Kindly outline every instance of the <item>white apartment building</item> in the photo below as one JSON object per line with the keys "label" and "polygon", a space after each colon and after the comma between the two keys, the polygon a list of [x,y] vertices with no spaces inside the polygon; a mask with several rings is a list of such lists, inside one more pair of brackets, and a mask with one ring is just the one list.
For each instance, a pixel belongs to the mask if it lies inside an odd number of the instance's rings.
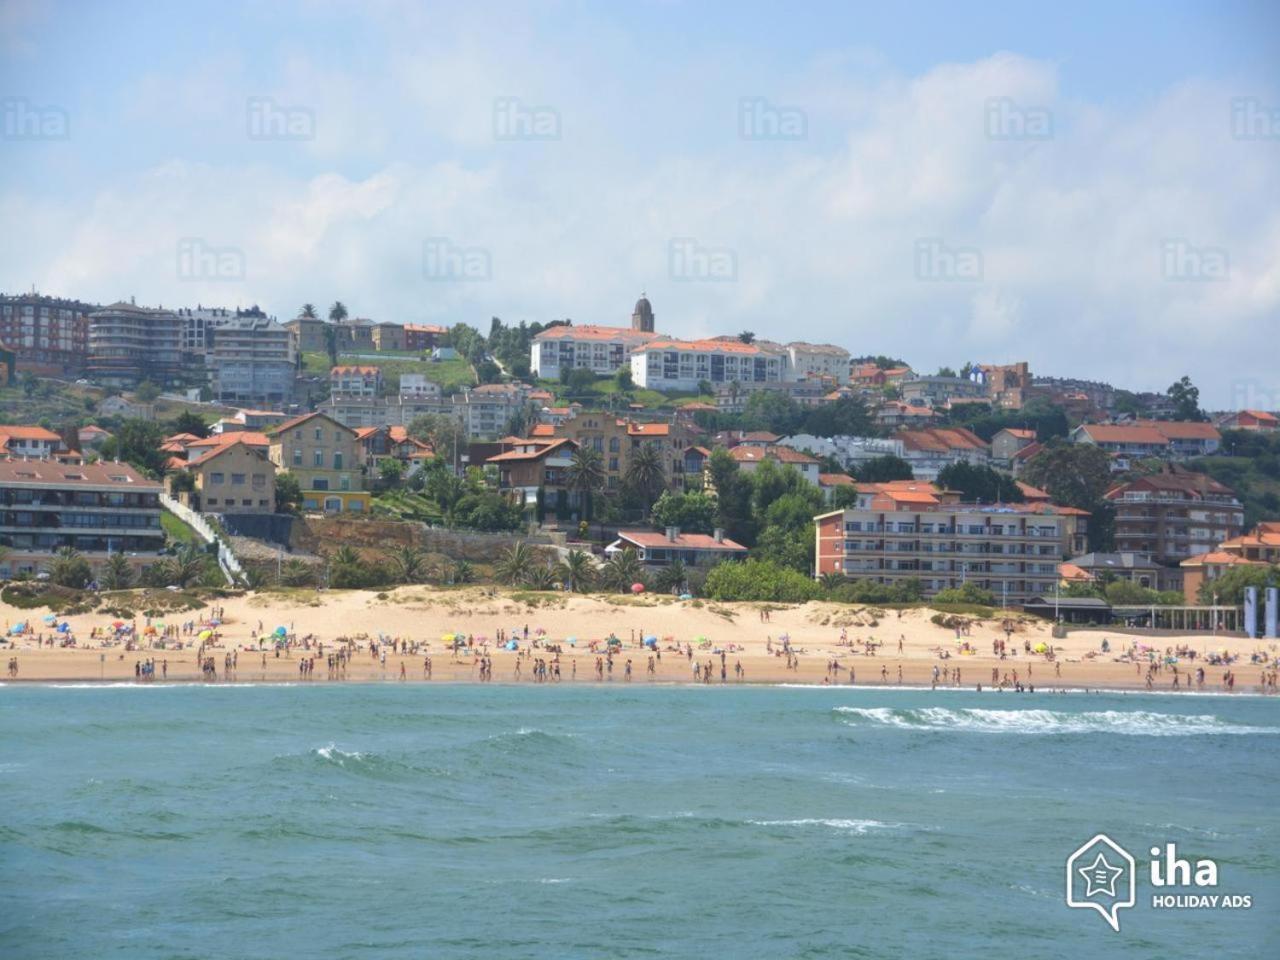
{"label": "white apartment building", "polygon": [[532,339],[530,362],[532,374],[536,377],[547,379],[558,379],[562,369],[588,369],[600,376],[611,375],[629,362],[634,349],[656,339],[658,334],[627,328],[590,325],[558,325],[543,331]]}
{"label": "white apartment building", "polygon": [[380,396],[382,385],[382,375],[379,367],[356,365],[342,365],[331,368],[330,385],[331,397],[335,399],[372,399]]}
{"label": "white apartment building", "polygon": [[708,381],[713,385],[720,383],[780,382],[789,379],[789,357],[785,352],[766,345],[743,343],[735,339],[718,339],[687,341],[664,338],[655,340],[633,349],[631,357],[632,378],[636,385],[650,389],[670,391],[696,391],[701,381]]}
{"label": "white apartment building", "polygon": [[789,358],[789,364],[792,378],[831,378],[839,385],[848,383],[850,378],[850,354],[848,350],[831,344],[813,344],[797,341],[788,343],[785,348]]}
{"label": "white apartment building", "polygon": [[402,374],[400,377],[398,395],[403,400],[438,400],[441,396],[441,389],[439,384],[430,380],[423,374]]}

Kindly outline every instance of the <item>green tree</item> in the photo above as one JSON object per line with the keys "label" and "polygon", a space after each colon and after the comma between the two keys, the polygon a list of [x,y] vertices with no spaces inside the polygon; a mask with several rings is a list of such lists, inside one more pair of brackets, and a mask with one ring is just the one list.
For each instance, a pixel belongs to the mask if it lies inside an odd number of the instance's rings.
{"label": "green tree", "polygon": [[135,397],[137,401],[149,403],[157,399],[160,394],[160,390],[158,386],[149,380],[144,379],[138,385],[135,391]]}
{"label": "green tree", "polygon": [[627,593],[636,582],[643,583],[644,570],[635,549],[627,548],[614,554],[602,565],[601,580],[609,589]]}
{"label": "green tree", "polygon": [[88,562],[78,551],[71,547],[62,547],[55,554],[49,565],[49,573],[51,582],[59,586],[83,590],[93,578],[92,570]]}
{"label": "green tree", "polygon": [[1028,461],[1024,472],[1027,482],[1048,492],[1055,503],[1090,510],[1099,503],[1112,483],[1111,460],[1106,452],[1091,444],[1077,444],[1061,441],[1051,441]]}
{"label": "green tree", "polygon": [[101,453],[103,461],[117,459],[126,462],[152,477],[162,477],[168,454],[160,450],[164,435],[161,424],[137,419],[125,419],[118,430],[102,444]]}
{"label": "green tree", "polygon": [[959,492],[963,501],[989,504],[998,502],[1015,503],[1025,502],[1025,495],[1012,477],[998,472],[987,466],[959,462],[948,465],[939,472],[937,484],[945,489]]}
{"label": "green tree", "polygon": [[1250,586],[1258,587],[1260,593],[1264,587],[1280,585],[1280,565],[1257,565],[1236,565],[1231,567],[1221,576],[1213,580],[1206,580],[1199,589],[1198,599],[1201,604],[1243,605],[1245,589]]}
{"label": "green tree", "polygon": [[203,418],[190,411],[184,411],[168,423],[168,433],[187,433],[202,439],[209,436],[209,427]]}
{"label": "green tree", "polygon": [[894,455],[886,455],[867,460],[854,467],[853,472],[858,481],[870,483],[875,482],[887,482],[897,480],[911,480],[914,476],[912,469],[906,461]]}
{"label": "green tree", "polygon": [[606,473],[601,453],[593,448],[585,446],[581,446],[574,450],[565,477],[567,489],[579,495],[582,506],[582,516],[589,521],[594,516],[594,496],[604,487],[606,480]]}
{"label": "green tree", "polygon": [[748,344],[753,344],[756,338],[754,332],[743,330],[738,336],[739,343]]}
{"label": "green tree", "polygon": [[328,324],[323,327],[323,334],[327,356],[331,367],[337,365],[339,353],[338,348],[338,341],[336,329],[332,324]]}
{"label": "green tree", "polygon": [[512,585],[521,583],[527,580],[530,571],[534,568],[536,561],[533,551],[525,541],[518,541],[502,553],[494,569],[496,575],[501,581]]}
{"label": "green tree", "polygon": [[715,497],[701,491],[677,493],[665,490],[652,507],[651,518],[652,525],[658,529],[674,526],[686,532],[708,534],[716,527],[717,501]]}
{"label": "green tree", "polygon": [[171,584],[184,588],[199,581],[204,575],[207,567],[208,555],[194,544],[188,543],[179,548],[175,555],[169,562],[168,578]]}
{"label": "green tree", "polygon": [[676,594],[684,592],[687,583],[688,575],[686,566],[682,560],[676,559],[670,563],[660,568],[655,575],[654,582],[655,588],[662,592]]}
{"label": "green tree", "polygon": [[299,509],[303,501],[303,497],[299,481],[294,475],[286,471],[277,474],[275,478],[275,512],[280,513],[294,513]]}
{"label": "green tree", "polygon": [[414,545],[395,545],[386,551],[389,566],[392,576],[399,582],[408,584],[421,582],[425,577],[427,566],[427,558],[425,552]]}
{"label": "green tree", "polygon": [[710,569],[702,590],[706,596],[716,600],[729,601],[747,600],[798,603],[817,598],[821,592],[820,586],[811,578],[793,569],[770,561],[752,558],[742,562],[723,562]]}
{"label": "green tree", "polygon": [[403,462],[393,457],[385,457],[379,463],[379,478],[390,487],[398,487],[404,478],[405,466]]}
{"label": "green tree", "polygon": [[1199,406],[1199,390],[1192,382],[1189,376],[1184,375],[1167,389],[1167,395],[1173,403],[1175,408],[1174,419],[1182,421],[1202,421],[1206,419]]}
{"label": "green tree", "polygon": [[560,566],[559,573],[561,578],[570,592],[581,592],[589,590],[595,579],[596,570],[594,561],[587,552],[579,549],[574,549],[569,552]]}
{"label": "green tree", "polygon": [[661,453],[655,445],[647,443],[632,452],[626,471],[625,481],[635,491],[642,501],[644,510],[647,514],[653,502],[666,483],[666,475]]}
{"label": "green tree", "polygon": [[309,302],[303,304],[298,315],[302,318],[309,319],[315,319],[317,316],[315,305]]}
{"label": "green tree", "polygon": [[412,419],[406,431],[413,438],[429,444],[442,465],[454,463],[461,432],[461,425],[454,417],[437,414],[423,414]]}
{"label": "green tree", "polygon": [[285,586],[292,587],[300,587],[309,586],[314,583],[315,572],[312,566],[297,558],[292,558],[282,563],[280,571],[280,583]]}
{"label": "green tree", "polygon": [[454,584],[464,584],[473,582],[475,578],[475,572],[471,563],[464,559],[460,559],[453,564],[451,571],[451,579]]}
{"label": "green tree", "polygon": [[329,321],[333,323],[343,323],[349,316],[347,307],[340,301],[335,301],[330,308],[328,313]]}
{"label": "green tree", "polygon": [[134,579],[134,572],[123,554],[118,552],[110,554],[100,576],[101,585],[107,590],[123,590],[128,589],[132,586]]}
{"label": "green tree", "polygon": [[615,375],[615,381],[618,391],[625,393],[631,391],[634,385],[631,367],[624,365],[619,367]]}

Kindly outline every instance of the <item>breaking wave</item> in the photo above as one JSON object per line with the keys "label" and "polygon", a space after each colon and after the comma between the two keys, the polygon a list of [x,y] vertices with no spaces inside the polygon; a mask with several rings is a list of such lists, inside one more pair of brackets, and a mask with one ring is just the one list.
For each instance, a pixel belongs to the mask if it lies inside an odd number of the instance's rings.
{"label": "breaking wave", "polygon": [[906,729],[1038,735],[1099,733],[1136,736],[1252,735],[1280,733],[1280,728],[1234,724],[1212,715],[1188,715],[1166,714],[1143,711],[1105,711],[1076,713],[1036,709],[1031,710],[955,709],[935,707],[913,709],[871,708],[838,706],[833,709],[849,726],[880,726]]}

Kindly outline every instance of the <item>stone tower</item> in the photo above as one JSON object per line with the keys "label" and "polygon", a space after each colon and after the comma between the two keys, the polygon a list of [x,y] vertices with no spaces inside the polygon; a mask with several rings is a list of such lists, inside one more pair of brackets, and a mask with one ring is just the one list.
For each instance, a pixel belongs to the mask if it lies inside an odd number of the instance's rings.
{"label": "stone tower", "polygon": [[637,302],[631,320],[631,327],[633,331],[653,333],[655,328],[655,321],[653,312],[649,301],[643,293]]}

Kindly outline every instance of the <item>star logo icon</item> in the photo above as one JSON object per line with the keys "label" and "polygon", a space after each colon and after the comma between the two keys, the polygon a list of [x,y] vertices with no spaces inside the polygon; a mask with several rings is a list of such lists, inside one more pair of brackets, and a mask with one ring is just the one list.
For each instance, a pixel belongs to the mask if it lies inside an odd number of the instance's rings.
{"label": "star logo icon", "polygon": [[1124,872],[1123,868],[1111,865],[1106,859],[1103,853],[1099,852],[1091,864],[1078,868],[1077,872],[1083,877],[1086,883],[1085,897],[1091,897],[1100,894],[1115,898],[1117,894],[1115,888],[1116,881]]}
{"label": "star logo icon", "polygon": [[1066,863],[1066,903],[1068,907],[1096,911],[1114,931],[1119,932],[1119,909],[1133,907],[1136,902],[1136,862],[1131,854],[1104,834],[1097,834],[1071,854]]}

